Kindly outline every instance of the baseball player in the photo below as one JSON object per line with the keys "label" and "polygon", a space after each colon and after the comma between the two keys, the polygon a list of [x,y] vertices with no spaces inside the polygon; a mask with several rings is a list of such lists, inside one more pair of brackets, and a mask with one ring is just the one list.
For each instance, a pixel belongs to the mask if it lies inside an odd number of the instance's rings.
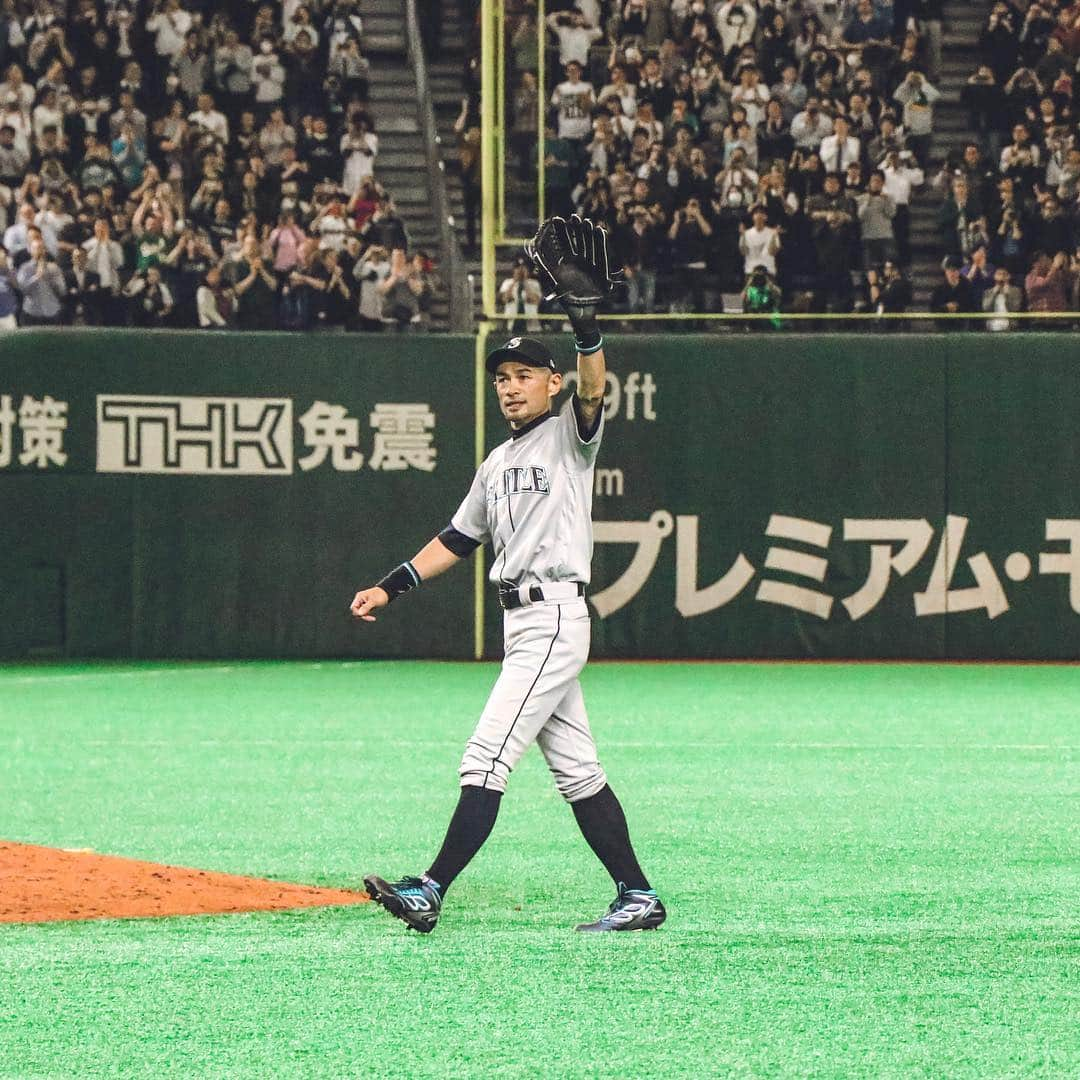
{"label": "baseball player", "polygon": [[504,612],[505,654],[502,669],[460,763],[461,794],[442,847],[425,874],[390,883],[373,874],[363,879],[369,895],[389,912],[423,934],[434,930],[448,889],[489,836],[511,771],[532,742],[538,742],[561,794],[570,803],[584,837],[616,883],[617,895],[602,918],[576,927],[584,932],[654,929],[665,921],[666,911],[637,862],[622,809],[599,764],[579,681],[590,647],[590,620],[585,600],[593,545],[591,509],[595,462],[602,435],[605,357],[594,311],[615,285],[608,268],[605,231],[576,216],[547,220],[526,247],[548,295],[559,299],[572,324],[577,348],[578,390],[556,414],[551,405],[563,383],[549,350],[538,340],[516,336],[486,358],[510,437],[486,458],[452,521],[411,560],[394,569],[376,585],[357,593],[350,608],[356,617],[373,622],[373,612],[470,555],[480,544],[491,543],[495,557],[491,572]]}

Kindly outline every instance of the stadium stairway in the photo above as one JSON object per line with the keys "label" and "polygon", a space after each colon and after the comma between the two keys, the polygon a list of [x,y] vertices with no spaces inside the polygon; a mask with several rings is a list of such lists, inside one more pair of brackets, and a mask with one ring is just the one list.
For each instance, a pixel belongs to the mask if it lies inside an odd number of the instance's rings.
{"label": "stadium stairway", "polygon": [[[411,251],[423,250],[435,256],[439,251],[439,229],[432,210],[424,145],[417,114],[415,78],[407,54],[404,5],[401,0],[361,0],[364,52],[370,62],[370,110],[380,145],[375,164],[375,176],[391,195],[407,228]],[[455,139],[451,128],[460,108],[465,43],[454,4],[444,10],[443,59],[430,66],[429,81],[447,165],[449,195],[455,219],[460,223],[462,206]],[[449,321],[448,303],[444,291],[438,291],[432,311],[432,328],[445,329]],[[463,228],[459,223],[459,234],[463,239]]]}
{"label": "stadium stairway", "polygon": [[[415,82],[406,54],[404,6],[400,0],[362,0],[365,51],[371,60],[371,109],[381,144],[375,174],[392,193],[408,229],[413,249],[438,250],[438,231],[431,210],[422,138],[416,117]],[[937,85],[943,96],[936,107],[932,149],[933,163],[927,171],[927,182],[912,201],[912,277],[916,308],[926,308],[931,290],[941,279],[941,242],[936,217],[944,193],[934,182],[947,153],[961,146],[968,136],[968,118],[961,102],[962,88],[978,62],[978,38],[986,11],[959,0],[946,0],[942,71]],[[438,59],[429,59],[429,80],[446,169],[448,196],[461,248],[465,246],[464,213],[454,122],[461,108],[468,37],[455,2],[443,6],[442,46]],[[465,258],[466,272],[475,274],[474,312],[480,318],[479,253]],[[445,298],[438,298],[433,313],[433,326],[444,327],[449,319]],[[500,251],[500,271],[509,268],[509,252]]]}
{"label": "stadium stairway", "polygon": [[933,164],[926,172],[926,184],[912,201],[911,212],[912,263],[911,276],[915,294],[915,306],[925,308],[929,302],[929,293],[941,280],[942,246],[936,217],[945,193],[935,182],[945,159],[952,150],[961,148],[969,135],[968,116],[960,101],[963,86],[978,64],[978,41],[986,10],[957,0],[946,0],[944,7],[944,24],[942,70],[937,85],[943,96],[935,108],[932,148]]}

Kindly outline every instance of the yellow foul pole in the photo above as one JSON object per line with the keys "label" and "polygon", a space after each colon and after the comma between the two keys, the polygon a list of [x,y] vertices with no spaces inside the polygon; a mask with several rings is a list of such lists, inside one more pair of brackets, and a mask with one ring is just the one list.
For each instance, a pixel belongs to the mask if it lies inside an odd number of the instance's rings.
{"label": "yellow foul pole", "polygon": [[547,96],[546,91],[546,0],[537,0],[537,62],[538,96],[537,119],[537,221],[543,221],[545,217],[545,181],[546,177],[545,158]]}
{"label": "yellow foul pole", "polygon": [[481,198],[482,300],[485,317],[496,315],[495,266],[495,132],[494,128],[495,92],[494,0],[481,0]]}

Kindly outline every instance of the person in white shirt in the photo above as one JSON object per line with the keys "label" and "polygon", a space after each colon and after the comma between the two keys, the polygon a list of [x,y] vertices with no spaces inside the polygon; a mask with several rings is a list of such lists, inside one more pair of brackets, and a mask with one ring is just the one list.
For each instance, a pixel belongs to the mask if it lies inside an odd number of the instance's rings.
{"label": "person in white shirt", "polygon": [[752,65],[746,65],[740,71],[738,84],[733,88],[730,101],[733,108],[741,105],[746,113],[746,119],[751,131],[756,131],[759,125],[765,118],[765,108],[769,100],[770,95],[768,87],[760,82],[760,76],[757,68]]}
{"label": "person in white shirt", "polygon": [[326,250],[342,251],[345,245],[346,235],[350,227],[345,217],[345,210],[340,198],[332,197],[317,213],[309,226],[310,231],[318,234],[320,238],[319,249]]}
{"label": "person in white shirt", "polygon": [[514,266],[512,276],[504,279],[499,288],[498,297],[503,306],[503,312],[506,317],[516,317],[512,324],[507,323],[507,332],[515,335],[540,332],[541,326],[537,316],[542,295],[540,283],[530,271],[530,264],[523,258],[518,258]]}
{"label": "person in white shirt", "polygon": [[54,126],[58,131],[63,130],[64,120],[64,114],[58,103],[58,96],[56,90],[50,87],[42,92],[40,103],[34,108],[32,116],[32,128],[35,139],[40,141],[45,128]]}
{"label": "person in white shirt", "polygon": [[119,325],[123,323],[123,305],[119,298],[122,284],[120,273],[124,265],[124,254],[121,244],[112,238],[109,220],[103,216],[94,222],[94,235],[81,245],[87,256],[87,270],[97,275],[99,290],[96,298],[102,325]]}
{"label": "person in white shirt", "polygon": [[575,0],[574,7],[583,14],[588,25],[598,26],[601,25],[602,13],[602,6],[599,0]]}
{"label": "person in white shirt", "polygon": [[730,55],[733,49],[739,48],[748,43],[752,42],[756,26],[757,12],[755,5],[747,0],[727,0],[713,9],[713,21],[720,36],[724,56]]}
{"label": "person in white shirt", "polygon": [[585,16],[578,11],[562,11],[553,13],[547,17],[547,25],[558,39],[560,63],[565,67],[572,61],[577,61],[584,70],[587,63],[589,47],[602,36],[602,32],[598,27],[589,24]]}
{"label": "person in white shirt", "polygon": [[24,202],[19,208],[16,222],[7,228],[3,236],[3,247],[11,257],[29,249],[32,238],[32,230],[36,228],[40,231],[45,247],[49,255],[55,258],[58,253],[58,238],[48,224],[37,226],[35,222],[37,212],[33,202]]}
{"label": "person in white shirt", "polygon": [[[222,314],[218,304],[218,293],[221,283],[221,270],[217,267],[211,267],[208,271],[204,282],[200,284],[196,292],[196,303],[198,324],[201,329],[217,328],[222,329],[229,327],[228,321]],[[235,311],[236,303],[235,298],[230,298],[232,310]]]}
{"label": "person in white shirt", "polygon": [[9,106],[13,104],[29,118],[36,96],[35,88],[25,81],[23,70],[16,62],[7,67],[5,81],[0,84],[0,100]]}
{"label": "person in white shirt", "polygon": [[51,230],[53,234],[59,238],[65,228],[74,222],[73,216],[65,210],[63,199],[59,194],[55,193],[49,196],[47,206],[36,215],[34,222],[42,231]]}
{"label": "person in white shirt", "polygon": [[632,138],[633,131],[639,128],[644,129],[647,134],[647,144],[663,143],[665,133],[663,123],[655,117],[654,105],[649,101],[642,101],[638,106],[636,116],[629,131]]}
{"label": "person in white shirt", "polygon": [[806,153],[817,152],[824,138],[832,132],[833,126],[831,118],[821,110],[819,101],[815,96],[807,99],[805,108],[794,116],[791,125],[791,135],[796,149]]}
{"label": "person in white shirt", "polygon": [[592,131],[591,111],[594,98],[592,84],[581,80],[582,65],[576,61],[570,61],[566,66],[566,79],[555,87],[550,102],[558,111],[558,134],[560,138],[576,141],[587,139]]}
{"label": "person in white shirt", "polygon": [[859,139],[850,134],[850,126],[846,116],[836,116],[833,122],[833,134],[822,139],[819,150],[819,155],[826,172],[843,173],[851,164],[861,162],[862,148]]}
{"label": "person in white shirt", "polygon": [[740,251],[744,256],[744,271],[748,276],[759,266],[764,266],[771,278],[775,277],[777,272],[776,257],[781,245],[779,230],[767,225],[767,215],[764,207],[758,206],[752,210],[752,225],[749,229],[740,224]]}
{"label": "person in white shirt", "polygon": [[1020,123],[1013,126],[1013,142],[1002,149],[999,162],[999,171],[1004,174],[1008,172],[1015,167],[1019,169],[1027,167],[1037,169],[1041,162],[1040,147],[1031,141],[1029,130],[1025,124]]}
{"label": "person in white shirt", "polygon": [[16,152],[29,158],[31,154],[31,126],[28,114],[24,113],[13,98],[10,102],[0,106],[0,127],[6,126],[11,128],[14,134],[13,146]]}
{"label": "person in white shirt", "polygon": [[155,51],[160,58],[170,61],[184,49],[186,35],[192,26],[192,16],[180,6],[179,0],[164,0],[163,4],[155,5],[151,15],[147,20],[145,26],[148,31],[155,34]]}
{"label": "person in white shirt", "polygon": [[282,100],[286,78],[286,72],[275,50],[273,39],[265,38],[260,42],[258,51],[253,58],[252,69],[252,79],[256,104],[266,106],[276,103]]}
{"label": "person in white shirt", "polygon": [[215,109],[213,97],[209,94],[203,93],[196,98],[197,110],[188,115],[188,123],[197,125],[212,134],[223,144],[228,144],[228,121],[224,114]]}
{"label": "person in white shirt", "polygon": [[923,185],[925,178],[924,171],[919,167],[910,151],[891,150],[878,166],[884,177],[884,193],[890,197],[895,205],[896,211],[893,221],[893,231],[896,244],[898,261],[901,266],[909,266],[911,262],[910,231],[910,213],[909,206],[912,190]]}
{"label": "person in white shirt", "polygon": [[369,130],[367,118],[362,114],[356,114],[341,138],[340,149],[344,164],[342,187],[346,192],[355,192],[362,182],[374,175],[374,162],[378,153],[378,136]]}
{"label": "person in white shirt", "polygon": [[282,36],[286,44],[291,44],[299,33],[305,32],[310,36],[313,46],[317,46],[319,41],[319,33],[312,24],[311,20],[310,11],[306,5],[298,5],[291,19],[284,22]]}
{"label": "person in white shirt", "polygon": [[602,105],[609,97],[617,97],[621,107],[622,115],[631,121],[637,110],[636,91],[636,86],[628,82],[625,69],[620,63],[611,68],[610,81],[599,91],[598,100]]}

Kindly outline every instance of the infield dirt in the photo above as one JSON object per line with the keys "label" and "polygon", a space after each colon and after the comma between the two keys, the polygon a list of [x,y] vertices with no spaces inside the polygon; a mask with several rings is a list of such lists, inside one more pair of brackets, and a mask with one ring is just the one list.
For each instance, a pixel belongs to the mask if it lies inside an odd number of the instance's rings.
{"label": "infield dirt", "polygon": [[235,913],[366,903],[366,893],[315,887],[148,862],[109,855],[0,841],[0,923],[30,923],[105,918],[132,918]]}

